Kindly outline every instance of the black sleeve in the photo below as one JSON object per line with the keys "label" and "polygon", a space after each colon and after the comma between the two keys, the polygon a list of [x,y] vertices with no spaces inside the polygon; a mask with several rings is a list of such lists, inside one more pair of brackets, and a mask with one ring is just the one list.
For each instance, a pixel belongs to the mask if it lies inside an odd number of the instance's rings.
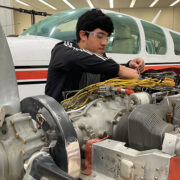
{"label": "black sleeve", "polygon": [[129,65],[132,60],[130,60],[124,65],[127,67],[129,67]]}
{"label": "black sleeve", "polygon": [[101,56],[97,54],[94,54],[89,51],[77,48],[73,46],[68,43],[69,44],[63,43],[61,43],[54,48],[52,52],[52,56],[51,60],[53,65],[55,69],[63,69],[67,71],[76,70],[97,74],[107,74],[111,76],[117,76],[119,70],[119,66],[114,60],[104,57]]}

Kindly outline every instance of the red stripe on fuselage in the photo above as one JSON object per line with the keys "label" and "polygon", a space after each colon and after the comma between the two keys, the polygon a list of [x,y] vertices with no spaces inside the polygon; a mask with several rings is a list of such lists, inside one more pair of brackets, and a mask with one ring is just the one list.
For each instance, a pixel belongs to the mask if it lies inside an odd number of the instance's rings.
{"label": "red stripe on fuselage", "polygon": [[[26,70],[28,71],[24,70],[19,70],[21,71],[16,71],[16,76],[17,80],[30,80],[43,79],[47,79],[47,74],[48,70]],[[174,68],[178,70],[176,72],[178,71],[180,74],[180,65],[153,65],[155,66],[149,65],[151,66],[147,65],[146,64],[145,70],[152,69],[158,70],[170,68]]]}
{"label": "red stripe on fuselage", "polygon": [[47,74],[48,70],[32,70],[28,71],[30,70],[26,71],[24,70],[22,71],[16,71],[16,76],[17,80],[22,80],[37,79],[47,79]]}
{"label": "red stripe on fuselage", "polygon": [[155,69],[156,70],[161,69],[174,68],[180,68],[180,65],[157,65],[151,66],[153,65],[149,66],[147,65],[145,68],[145,70],[151,69]]}
{"label": "red stripe on fuselage", "polygon": [[177,74],[180,74],[180,65],[176,64],[177,65],[157,65],[151,66],[153,65],[149,66],[147,66],[146,65],[145,70],[153,69],[154,70],[160,70],[169,71],[173,71]]}

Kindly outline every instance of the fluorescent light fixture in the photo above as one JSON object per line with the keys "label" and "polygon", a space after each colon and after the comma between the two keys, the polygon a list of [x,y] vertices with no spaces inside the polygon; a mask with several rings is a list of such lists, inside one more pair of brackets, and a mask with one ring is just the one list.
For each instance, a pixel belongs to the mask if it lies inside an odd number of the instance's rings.
{"label": "fluorescent light fixture", "polygon": [[87,0],[88,5],[89,3],[90,8],[94,8],[94,6],[90,0]]}
{"label": "fluorescent light fixture", "polygon": [[15,1],[25,6],[30,6],[30,5],[26,3],[19,0],[17,0]]}
{"label": "fluorescent light fixture", "polygon": [[178,0],[174,1],[171,5],[170,3],[170,6],[173,6],[180,2],[180,0]]}
{"label": "fluorescent light fixture", "polygon": [[132,0],[130,6],[130,8],[133,8],[135,4],[136,0]]}
{"label": "fluorescent light fixture", "polygon": [[154,0],[150,6],[148,7],[153,7],[159,0]]}
{"label": "fluorescent light fixture", "polygon": [[109,0],[109,2],[110,8],[114,8],[114,0]]}
{"label": "fluorescent light fixture", "polygon": [[70,3],[66,0],[63,0],[63,2],[67,4],[67,5],[73,9],[75,9],[75,7]]}
{"label": "fluorescent light fixture", "polygon": [[40,2],[51,8],[55,10],[57,10],[57,8],[56,8],[43,0],[39,0],[39,2]]}

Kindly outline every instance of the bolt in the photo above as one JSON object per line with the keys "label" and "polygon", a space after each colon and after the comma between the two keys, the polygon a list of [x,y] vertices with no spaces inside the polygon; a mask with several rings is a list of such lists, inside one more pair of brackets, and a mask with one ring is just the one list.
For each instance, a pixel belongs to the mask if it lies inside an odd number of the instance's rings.
{"label": "bolt", "polygon": [[93,131],[90,135],[91,138],[95,138],[96,136],[94,132]]}
{"label": "bolt", "polygon": [[25,154],[24,150],[21,150],[22,155],[26,155]]}
{"label": "bolt", "polygon": [[16,132],[16,138],[20,137],[19,136],[18,132],[17,134]]}
{"label": "bolt", "polygon": [[24,137],[22,140],[25,145],[26,143],[26,139]]}
{"label": "bolt", "polygon": [[78,125],[79,129],[81,129],[81,130],[85,128],[85,125],[81,123],[81,124]]}

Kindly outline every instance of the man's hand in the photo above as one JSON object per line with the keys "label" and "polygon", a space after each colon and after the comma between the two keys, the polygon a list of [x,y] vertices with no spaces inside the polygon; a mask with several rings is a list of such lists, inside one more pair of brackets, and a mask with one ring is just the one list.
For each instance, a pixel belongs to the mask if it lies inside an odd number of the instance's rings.
{"label": "man's hand", "polygon": [[119,71],[118,74],[119,78],[131,79],[132,78],[139,78],[139,76],[137,70],[130,68],[120,65],[119,67]]}
{"label": "man's hand", "polygon": [[137,58],[133,59],[132,61],[130,61],[129,66],[130,68],[137,69],[141,74],[143,72],[145,67],[144,60],[141,58]]}

